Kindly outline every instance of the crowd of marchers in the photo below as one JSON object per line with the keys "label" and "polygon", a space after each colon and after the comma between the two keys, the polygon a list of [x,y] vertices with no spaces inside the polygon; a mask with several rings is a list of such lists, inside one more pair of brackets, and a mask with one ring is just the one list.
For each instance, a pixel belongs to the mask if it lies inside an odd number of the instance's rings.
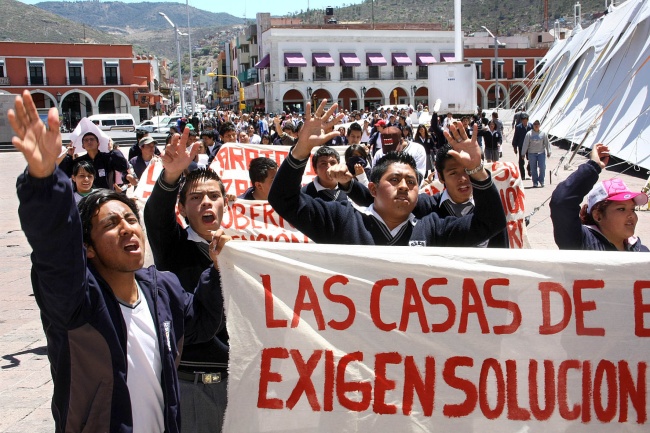
{"label": "crowd of marchers", "polygon": [[[77,133],[83,156],[62,147],[56,110],[49,112],[48,129],[41,121],[30,94],[25,91],[8,115],[15,134],[12,142],[28,162],[17,183],[20,222],[33,250],[32,282],[46,335],[54,385],[52,409],[57,431],[215,432],[222,428],[227,399],[229,347],[217,255],[229,239],[219,227],[229,201],[242,199],[267,200],[279,215],[315,242],[357,245],[508,247],[505,212],[486,162],[500,161],[504,127],[497,114],[458,118],[431,112],[429,125],[418,123],[426,107],[399,111],[347,112],[324,101],[314,108],[308,103],[305,113],[279,113],[276,117],[218,112],[190,129],[182,118],[157,157],[157,140],[140,132],[127,158],[92,127]],[[588,160],[555,189],[550,206],[558,248],[612,251],[649,251],[635,235],[636,206],[648,203],[646,194],[630,191],[620,179],[598,180],[609,159],[608,147],[597,143]],[[251,186],[240,198],[228,197],[221,179],[209,166],[222,145],[232,142],[292,146],[280,167],[270,158],[256,158],[249,163]],[[544,187],[544,160],[552,151],[539,122],[528,123],[528,115],[521,111],[515,116],[513,145],[519,155],[521,175],[525,178],[528,160],[534,186]],[[142,214],[155,265],[143,269],[146,240],[137,206],[124,192],[126,186],[136,184],[153,158],[160,158],[163,167]],[[444,185],[443,191],[433,196],[420,193],[421,187],[434,177]],[[302,185],[303,174],[309,163],[317,174],[310,183]],[[187,224],[185,228],[177,222],[176,209]],[[343,159],[333,146],[346,146]]]}

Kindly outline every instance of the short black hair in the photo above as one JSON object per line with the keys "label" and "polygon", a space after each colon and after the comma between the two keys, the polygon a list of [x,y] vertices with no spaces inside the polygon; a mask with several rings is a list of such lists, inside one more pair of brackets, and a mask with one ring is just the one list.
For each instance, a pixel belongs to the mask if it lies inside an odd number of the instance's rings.
{"label": "short black hair", "polygon": [[421,181],[423,176],[417,169],[417,164],[413,156],[403,151],[398,152],[392,151],[386,154],[379,159],[372,170],[370,176],[370,182],[377,184],[380,182],[381,178],[386,172],[391,164],[402,163],[408,165],[413,168],[419,184]]}
{"label": "short black hair", "polygon": [[331,157],[335,157],[338,163],[340,163],[340,156],[338,152],[332,148],[328,146],[321,146],[312,156],[312,161],[311,159],[313,169],[316,170],[317,163],[319,158],[324,156]]}
{"label": "short black hair", "polygon": [[350,135],[351,131],[358,131],[362,133],[363,133],[363,130],[360,124],[356,122],[354,122],[350,124],[348,128],[347,135],[348,136]]}
{"label": "short black hair", "polygon": [[73,167],[72,173],[76,176],[81,168],[82,169],[96,177],[96,172],[94,167],[92,163],[91,162],[86,160],[82,160],[75,163]]}
{"label": "short black hair", "polygon": [[109,189],[97,189],[80,200],[78,207],[82,224],[82,230],[83,242],[88,246],[94,246],[91,238],[92,222],[92,218],[98,214],[100,206],[109,201],[117,200],[127,205],[136,217],[140,225],[140,219],[137,204],[126,196]]}
{"label": "short black hair", "polygon": [[148,135],[150,133],[146,130],[142,129],[140,129],[139,128],[135,130],[136,136],[136,141],[139,143],[140,140],[144,137]]}
{"label": "short black hair", "polygon": [[273,160],[269,158],[265,157],[259,157],[251,160],[249,167],[249,176],[253,187],[256,182],[264,182],[268,176],[268,172],[271,170],[278,170],[278,164]]}
{"label": "short black hair", "polygon": [[179,203],[184,205],[188,191],[193,184],[200,181],[216,180],[219,184],[222,195],[225,201],[226,199],[225,188],[220,178],[216,172],[209,168],[199,168],[190,172],[185,178],[180,190],[179,195]]}
{"label": "short black hair", "polygon": [[357,144],[352,144],[347,148],[345,152],[345,158],[347,163],[348,159],[352,158],[353,154],[356,152],[360,153],[364,159],[368,160],[368,155],[366,150],[364,146]]}
{"label": "short black hair", "polygon": [[438,177],[444,182],[444,169],[448,160],[453,159],[453,158],[448,152],[453,149],[449,144],[445,144],[439,148],[436,154],[435,163],[435,168],[438,174]]}
{"label": "short black hair", "polygon": [[224,136],[227,132],[234,131],[236,132],[237,130],[236,126],[231,122],[224,122],[219,129],[219,134],[220,136]]}
{"label": "short black hair", "polygon": [[205,137],[210,138],[214,140],[216,137],[215,131],[211,130],[204,130],[200,133],[200,137],[202,138]]}

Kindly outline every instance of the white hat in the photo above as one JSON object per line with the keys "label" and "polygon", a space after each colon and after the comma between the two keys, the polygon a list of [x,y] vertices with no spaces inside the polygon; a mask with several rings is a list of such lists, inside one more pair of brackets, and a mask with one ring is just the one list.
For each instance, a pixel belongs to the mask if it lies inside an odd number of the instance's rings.
{"label": "white hat", "polygon": [[86,117],[83,117],[70,136],[70,139],[75,148],[75,153],[84,151],[82,141],[84,136],[89,133],[95,135],[99,141],[99,152],[110,152],[109,145],[110,138],[96,125]]}

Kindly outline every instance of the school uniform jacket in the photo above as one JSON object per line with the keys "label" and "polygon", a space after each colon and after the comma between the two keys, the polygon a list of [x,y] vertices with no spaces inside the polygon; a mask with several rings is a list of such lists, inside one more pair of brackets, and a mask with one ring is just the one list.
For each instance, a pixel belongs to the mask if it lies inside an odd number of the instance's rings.
{"label": "school uniform jacket", "polygon": [[279,168],[269,194],[269,202],[276,212],[299,230],[317,243],[363,245],[464,246],[475,245],[504,229],[506,224],[505,216],[497,191],[490,177],[484,182],[474,184],[476,207],[474,213],[460,218],[451,217],[443,219],[434,213],[427,215],[423,219],[411,218],[396,236],[391,236],[386,226],[372,215],[357,211],[350,202],[326,202],[301,193],[300,184],[308,159],[300,161],[294,158],[290,152]]}
{"label": "school uniform jacket", "polygon": [[[555,242],[559,249],[580,250],[616,251],[616,247],[594,226],[583,225],[579,217],[582,201],[598,181],[601,168],[595,161],[588,160],[584,163],[564,181],[559,184],[553,192],[549,206],[552,219]],[[628,251],[645,252],[650,250],[636,237],[631,237],[626,244]]]}
{"label": "school uniform jacket", "polygon": [[[23,230],[32,248],[32,285],[46,336],[54,388],[52,408],[56,432],[133,432],[131,400],[127,384],[127,374],[138,374],[127,370],[127,332],[119,304],[110,287],[86,260],[86,252],[82,242],[82,226],[69,179],[58,167],[51,176],[41,179],[34,178],[25,173],[18,177],[17,191],[20,202],[19,215]],[[185,292],[174,274],[159,271],[152,266],[135,272],[135,276],[152,314],[157,333],[162,366],[161,385],[164,397],[163,413],[166,433],[180,432],[179,388],[176,368],[184,342],[207,341],[226,324],[222,312],[223,302],[219,290],[219,276],[213,268],[206,270],[194,295]]]}

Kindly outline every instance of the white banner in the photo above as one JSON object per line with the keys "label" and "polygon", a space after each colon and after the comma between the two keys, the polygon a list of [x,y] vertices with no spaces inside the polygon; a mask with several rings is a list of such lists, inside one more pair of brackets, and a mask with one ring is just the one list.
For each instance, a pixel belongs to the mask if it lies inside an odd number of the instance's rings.
{"label": "white banner", "polygon": [[537,432],[647,432],[650,317],[650,279],[646,277],[650,255],[642,253],[609,253],[585,251],[491,250],[488,256],[483,249],[344,246],[334,245],[229,242],[219,258],[230,341],[228,404],[225,425],[226,432]]}
{"label": "white banner", "polygon": [[[251,201],[239,199],[230,204],[225,213],[222,226],[227,234],[235,239],[259,241],[303,243],[311,241],[279,216],[266,201]],[[211,166],[222,180],[228,194],[241,195],[251,186],[248,170],[251,159],[263,156],[274,160],[280,165],[290,150],[290,146],[276,146],[226,143],[221,148]],[[511,248],[530,248],[527,236],[525,222],[525,196],[517,165],[511,162],[495,162],[485,167],[492,172],[493,180],[499,190],[503,206],[506,214],[509,243]],[[142,175],[134,194],[138,201],[139,206],[143,208],[163,168],[159,158],[154,158]],[[438,180],[424,188],[421,192],[433,195],[441,191],[444,187]],[[309,183],[315,175],[310,161],[303,177],[303,184]],[[335,148],[344,160],[345,146],[336,146]],[[179,223],[184,224],[183,220],[179,217]]]}

